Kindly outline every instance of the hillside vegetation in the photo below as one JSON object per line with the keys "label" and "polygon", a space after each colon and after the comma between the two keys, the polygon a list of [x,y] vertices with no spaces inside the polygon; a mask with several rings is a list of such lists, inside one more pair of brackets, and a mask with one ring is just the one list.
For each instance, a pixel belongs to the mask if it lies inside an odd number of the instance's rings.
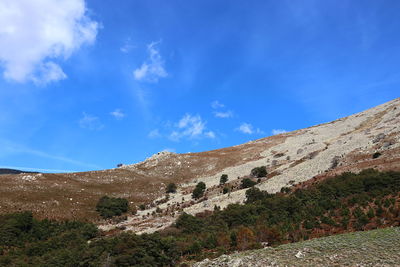
{"label": "hillside vegetation", "polygon": [[316,267],[337,266],[398,266],[400,261],[400,248],[399,244],[400,236],[400,227],[395,227],[361,232],[347,233],[300,242],[282,245],[275,248],[262,249],[243,252],[228,255],[224,255],[214,260],[206,260],[193,265],[196,267],[214,266],[223,267],[244,267],[251,266],[255,267],[268,266],[284,267],[295,266],[312,266]]}
{"label": "hillside vegetation", "polygon": [[29,212],[0,216],[0,266],[172,266],[185,261],[199,260],[238,250],[245,250],[300,241],[311,238],[358,230],[366,230],[400,225],[400,172],[380,172],[370,169],[357,174],[347,173],[310,185],[306,188],[284,188],[281,193],[270,194],[253,187],[247,190],[247,201],[244,205],[232,204],[222,211],[216,206],[214,212],[207,212],[194,216],[184,213],[178,219],[175,225],[154,234],[137,235],[130,233],[119,234],[113,237],[105,237],[93,224],[81,222],[56,222],[45,220],[35,220]]}

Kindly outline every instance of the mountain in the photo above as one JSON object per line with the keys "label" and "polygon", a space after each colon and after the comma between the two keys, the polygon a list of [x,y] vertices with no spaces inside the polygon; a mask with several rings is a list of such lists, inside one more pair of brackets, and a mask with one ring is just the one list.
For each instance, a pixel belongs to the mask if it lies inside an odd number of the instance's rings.
{"label": "mountain", "polygon": [[38,173],[36,172],[23,171],[19,170],[13,169],[4,168],[0,168],[0,175],[7,174],[14,174],[29,173]]}
{"label": "mountain", "polygon": [[[222,208],[231,203],[244,202],[246,190],[240,188],[241,181],[248,176],[253,168],[266,165],[268,176],[261,179],[257,187],[271,193],[279,191],[284,187],[295,185],[300,187],[309,183],[349,171],[358,172],[363,169],[370,168],[381,170],[400,170],[400,97],[384,104],[345,118],[299,130],[256,140],[241,145],[204,152],[179,154],[168,152],[160,152],[142,162],[107,170],[65,174],[30,174],[2,175],[2,182],[0,186],[1,213],[5,213],[20,210],[32,210],[35,215],[40,218],[69,219],[85,219],[98,223],[103,230],[110,230],[116,227],[141,232],[151,232],[164,227],[173,222],[182,211],[193,214],[207,210],[213,210],[215,205]],[[134,215],[129,215],[126,221],[115,223],[101,221],[95,210],[96,202],[104,195],[127,198],[131,206],[146,205],[145,210],[140,210]],[[199,200],[193,200],[191,194],[198,181],[203,181],[207,186],[206,197]],[[223,194],[219,181],[222,174],[228,174],[228,185],[233,191],[228,194]],[[178,191],[166,198],[165,189],[167,184],[172,182],[178,184]]]}

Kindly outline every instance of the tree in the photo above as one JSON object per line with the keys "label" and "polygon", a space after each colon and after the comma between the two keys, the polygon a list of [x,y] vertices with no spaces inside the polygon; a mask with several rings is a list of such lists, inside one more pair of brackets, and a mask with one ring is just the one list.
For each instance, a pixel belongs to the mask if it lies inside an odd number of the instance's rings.
{"label": "tree", "polygon": [[259,166],[261,167],[256,167],[251,170],[251,176],[258,178],[265,177],[267,176],[267,173],[266,166]]}
{"label": "tree", "polygon": [[257,184],[257,183],[248,178],[246,178],[242,180],[241,187],[242,189],[251,187]]}
{"label": "tree", "polygon": [[237,247],[239,250],[243,250],[248,249],[254,246],[256,240],[254,232],[249,228],[244,226],[240,226],[237,235]]}
{"label": "tree", "polygon": [[176,193],[177,187],[175,183],[169,183],[166,189],[166,193]]}
{"label": "tree", "polygon": [[204,182],[199,182],[196,186],[192,193],[192,197],[195,199],[197,199],[203,196],[204,194],[204,192],[206,188],[206,186]]}
{"label": "tree", "polygon": [[223,189],[223,194],[225,194],[229,192],[229,188],[225,186]]}
{"label": "tree", "polygon": [[228,180],[228,175],[226,174],[222,174],[220,178],[220,185],[221,185],[225,184]]}
{"label": "tree", "polygon": [[264,198],[264,192],[260,190],[261,189],[254,187],[252,187],[246,191],[246,203],[250,203],[255,202]]}
{"label": "tree", "polygon": [[103,196],[98,202],[96,206],[96,209],[103,218],[110,218],[114,216],[118,216],[122,214],[123,213],[128,211],[128,202],[126,199],[122,198],[111,198],[107,196]]}

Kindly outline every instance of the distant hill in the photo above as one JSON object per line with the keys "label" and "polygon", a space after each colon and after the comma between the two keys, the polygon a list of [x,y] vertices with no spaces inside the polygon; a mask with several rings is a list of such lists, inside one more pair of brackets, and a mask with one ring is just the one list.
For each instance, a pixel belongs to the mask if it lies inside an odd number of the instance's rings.
{"label": "distant hill", "polygon": [[14,174],[29,173],[39,173],[37,172],[23,171],[14,169],[2,168],[0,168],[0,175],[5,174]]}

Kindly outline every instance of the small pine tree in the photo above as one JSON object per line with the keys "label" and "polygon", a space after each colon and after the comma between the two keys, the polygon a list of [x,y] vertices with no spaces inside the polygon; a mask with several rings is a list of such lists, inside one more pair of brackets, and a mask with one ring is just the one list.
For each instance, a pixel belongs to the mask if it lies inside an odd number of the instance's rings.
{"label": "small pine tree", "polygon": [[226,174],[222,174],[220,178],[220,185],[221,185],[225,184],[228,180],[228,175]]}
{"label": "small pine tree", "polygon": [[195,199],[201,198],[204,194],[204,192],[206,188],[206,186],[204,182],[199,182],[196,186],[192,193],[192,197]]}
{"label": "small pine tree", "polygon": [[166,192],[167,193],[176,193],[177,187],[175,183],[170,183],[167,185]]}

